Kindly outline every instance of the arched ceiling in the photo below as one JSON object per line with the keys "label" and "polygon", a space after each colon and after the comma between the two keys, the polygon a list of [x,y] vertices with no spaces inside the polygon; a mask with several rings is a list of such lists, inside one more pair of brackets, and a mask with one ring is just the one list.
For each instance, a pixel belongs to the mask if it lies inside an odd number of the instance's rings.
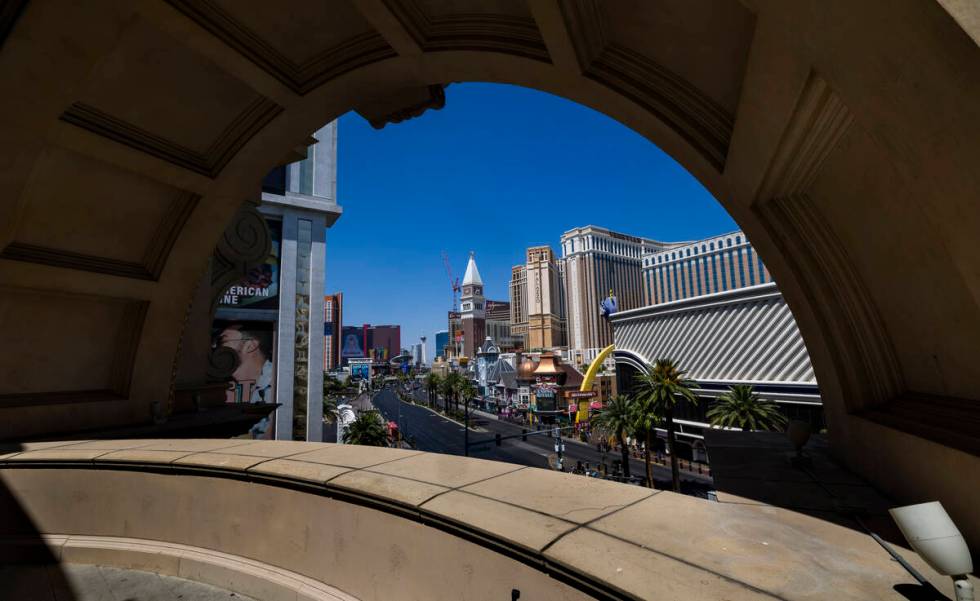
{"label": "arched ceiling", "polygon": [[[1,437],[146,420],[172,390],[178,349],[190,299],[220,232],[242,202],[257,195],[259,179],[321,124],[349,110],[396,106],[432,85],[471,80],[513,83],[556,93],[603,111],[660,145],[704,183],[748,233],[775,276],[801,327],[828,406],[832,440],[851,464],[900,496],[931,488],[953,499],[952,469],[930,471],[929,464],[976,466],[979,385],[974,364],[980,353],[980,202],[980,50],[960,24],[977,23],[976,10],[955,3],[955,18],[938,3],[907,0],[861,2],[519,0],[358,0],[329,2],[237,0],[171,0],[87,3],[11,0],[0,5],[0,190],[0,327],[5,341],[0,370]],[[913,449],[916,477],[904,482],[880,469],[903,461]]]}

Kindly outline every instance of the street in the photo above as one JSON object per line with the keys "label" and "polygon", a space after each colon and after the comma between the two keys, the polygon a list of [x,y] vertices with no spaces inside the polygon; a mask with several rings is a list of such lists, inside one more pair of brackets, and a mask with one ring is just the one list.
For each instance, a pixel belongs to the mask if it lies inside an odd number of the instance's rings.
{"label": "street", "polygon": [[[373,396],[373,404],[387,420],[398,422],[404,440],[414,441],[417,449],[423,451],[463,455],[464,431],[462,426],[422,406],[401,402],[393,390],[384,389]],[[526,442],[518,438],[503,441],[500,447],[495,446],[494,435],[508,436],[522,433],[520,425],[483,417],[479,425],[485,432],[470,431],[470,456],[548,469],[548,456],[554,454],[554,440],[547,434],[528,435]],[[593,447],[565,440],[564,465],[566,470],[575,466],[577,461],[588,462],[595,468],[604,460],[602,454]],[[710,477],[693,475],[681,472],[683,492],[704,496],[712,487]],[[662,489],[670,487],[670,469],[653,465],[655,486]],[[644,476],[644,461],[633,459],[629,465],[633,476]],[[609,465],[619,457],[619,453],[605,453],[605,462]],[[487,443],[475,447],[471,444],[479,440]]]}

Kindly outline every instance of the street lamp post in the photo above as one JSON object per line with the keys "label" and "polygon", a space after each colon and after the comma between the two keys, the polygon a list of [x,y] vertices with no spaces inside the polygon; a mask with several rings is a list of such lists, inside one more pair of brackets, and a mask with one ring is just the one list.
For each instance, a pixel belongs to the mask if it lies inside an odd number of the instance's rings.
{"label": "street lamp post", "polygon": [[555,450],[557,457],[557,467],[558,471],[563,471],[563,459],[564,443],[560,434],[560,429],[556,427],[553,429],[552,433],[555,440]]}
{"label": "street lamp post", "polygon": [[469,445],[468,441],[469,435],[469,398],[464,396],[464,456],[469,456]]}

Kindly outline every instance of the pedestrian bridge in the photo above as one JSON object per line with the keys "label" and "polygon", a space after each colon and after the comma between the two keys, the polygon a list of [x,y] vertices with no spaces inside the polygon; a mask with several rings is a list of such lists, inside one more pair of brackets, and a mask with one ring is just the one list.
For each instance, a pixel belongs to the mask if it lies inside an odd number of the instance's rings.
{"label": "pedestrian bridge", "polygon": [[[107,441],[26,443],[0,454],[0,515],[13,517],[2,521],[2,560],[43,558],[63,564],[92,564],[157,572],[211,584],[259,599],[322,600],[478,599],[521,600],[624,599],[904,599],[900,592],[918,584],[868,536],[825,521],[775,507],[738,501],[723,503],[504,463],[402,450],[317,443],[232,440],[111,440]],[[902,551],[914,565],[945,586],[912,552]]]}

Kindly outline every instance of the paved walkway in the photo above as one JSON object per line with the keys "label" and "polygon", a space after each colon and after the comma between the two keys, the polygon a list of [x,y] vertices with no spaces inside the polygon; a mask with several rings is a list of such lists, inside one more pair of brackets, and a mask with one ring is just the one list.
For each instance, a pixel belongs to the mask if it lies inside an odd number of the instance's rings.
{"label": "paved walkway", "polygon": [[52,565],[10,565],[0,566],[0,597],[5,601],[240,601],[254,601],[253,599],[224,589],[175,577],[148,572],[90,565],[74,564]]}

